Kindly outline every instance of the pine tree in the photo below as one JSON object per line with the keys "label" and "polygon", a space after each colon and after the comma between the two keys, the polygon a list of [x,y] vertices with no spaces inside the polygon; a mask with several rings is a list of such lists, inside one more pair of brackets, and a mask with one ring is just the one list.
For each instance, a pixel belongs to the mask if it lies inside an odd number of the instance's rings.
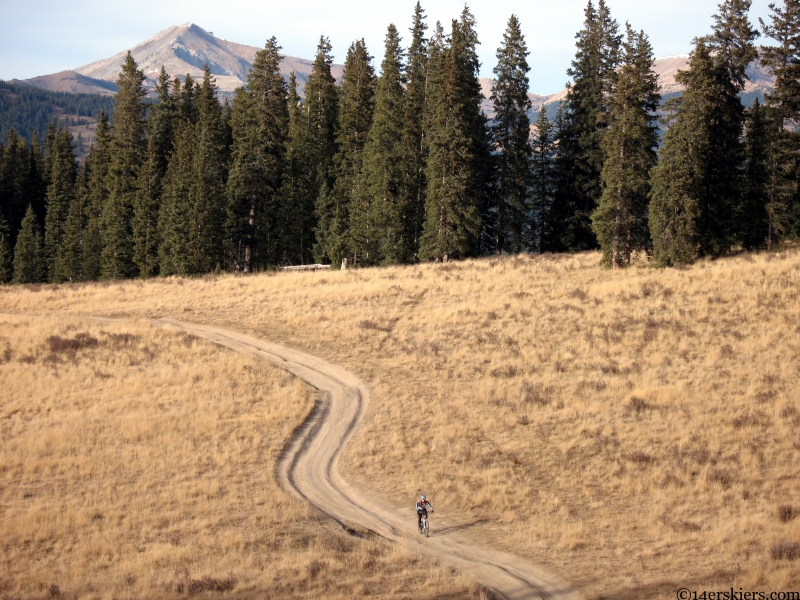
{"label": "pine tree", "polygon": [[503,37],[503,44],[497,51],[498,64],[493,71],[496,77],[493,83],[491,99],[495,113],[494,123],[492,127],[492,140],[497,159],[497,189],[490,209],[495,221],[492,250],[496,255],[506,251],[517,253],[522,252],[529,213],[529,189],[531,182],[530,159],[531,155],[530,136],[530,124],[527,113],[531,108],[531,102],[527,94],[529,85],[527,57],[529,53],[516,16],[512,14]]}
{"label": "pine tree", "polygon": [[350,45],[345,63],[339,101],[339,125],[337,130],[336,181],[330,197],[320,197],[324,201],[321,206],[329,207],[330,217],[326,217],[320,212],[320,223],[317,236],[321,246],[324,239],[325,249],[325,259],[336,265],[348,254],[351,264],[373,264],[377,253],[375,235],[371,221],[370,198],[366,191],[359,189],[367,141],[373,121],[375,105],[376,79],[369,54],[362,39]]}
{"label": "pine tree", "polygon": [[50,181],[47,192],[44,240],[44,250],[48,280],[53,283],[59,283],[64,280],[62,265],[62,245],[66,220],[74,197],[74,191],[76,172],[76,166],[72,144],[72,136],[65,127],[63,130],[59,124],[49,158],[50,165]]}
{"label": "pine tree", "polygon": [[174,98],[178,119],[184,122],[188,122],[193,124],[197,122],[198,114],[195,104],[195,98],[197,91],[197,87],[192,77],[187,73],[182,84],[176,79],[174,86]]}
{"label": "pine tree", "polygon": [[559,240],[552,245],[557,249],[584,250],[596,247],[597,241],[591,226],[591,216],[601,196],[601,175],[604,158],[602,143],[609,121],[608,97],[616,77],[621,39],[616,21],[612,19],[604,0],[599,0],[597,7],[589,0],[585,13],[584,27],[576,36],[576,55],[568,72],[573,81],[568,87],[565,112],[558,136],[557,187],[554,200],[555,214],[559,214],[559,221],[553,222],[554,230],[553,235]]}
{"label": "pine tree", "polygon": [[726,0],[719,5],[719,12],[714,17],[713,33],[705,39],[713,58],[719,93],[709,111],[712,126],[710,130],[713,159],[706,174],[708,188],[702,199],[699,227],[699,255],[719,256],[729,251],[737,236],[737,224],[734,216],[743,191],[742,169],[744,158],[744,148],[742,142],[745,119],[745,112],[739,96],[747,80],[746,70],[749,64],[759,56],[753,42],[759,33],[751,27],[748,18],[751,0]]}
{"label": "pine tree", "polygon": [[85,242],[84,237],[86,229],[86,200],[88,196],[88,188],[89,174],[85,164],[78,176],[64,226],[63,238],[60,255],[60,265],[61,275],[64,281],[81,281],[85,279],[83,269],[84,262],[83,251]]}
{"label": "pine tree", "polygon": [[331,66],[333,62],[332,47],[328,38],[321,36],[317,49],[317,53],[306,86],[306,99],[305,104],[308,123],[311,158],[316,166],[316,190],[320,189],[323,182],[332,188],[334,183],[333,159],[336,153],[336,128],[338,121],[338,92],[335,80],[331,73]]}
{"label": "pine tree", "polygon": [[[40,222],[44,223],[45,209],[45,200],[47,189],[47,184],[45,178],[45,161],[38,133],[35,129],[31,135],[30,151],[23,151],[24,140],[20,139],[18,150],[20,158],[24,155],[28,161],[28,168],[24,170],[26,181],[22,197],[31,205]],[[24,205],[20,216],[24,216]]]}
{"label": "pine tree", "polygon": [[18,161],[17,146],[18,137],[15,130],[11,128],[8,135],[8,144],[4,152],[3,162],[0,166],[0,213],[12,231],[18,230],[25,212],[20,214],[19,205],[21,200],[20,177],[21,168]]}
{"label": "pine tree", "polygon": [[783,8],[770,3],[770,23],[766,24],[761,18],[760,22],[763,33],[777,42],[776,46],[762,47],[760,55],[762,64],[767,67],[775,78],[775,85],[767,100],[767,105],[779,109],[782,119],[800,120],[800,0],[783,0]]}
{"label": "pine tree", "polygon": [[777,46],[767,46],[761,48],[761,60],[775,78],[775,86],[766,99],[768,111],[773,114],[772,129],[767,132],[769,143],[769,170],[771,177],[770,223],[776,227],[770,227],[769,242],[770,246],[779,239],[778,233],[800,237],[800,199],[795,192],[790,198],[787,193],[796,177],[795,173],[800,166],[797,159],[797,151],[800,147],[800,137],[794,125],[800,120],[800,0],[783,0],[783,8],[770,3],[770,25],[761,20],[761,27],[764,34],[777,42]]}
{"label": "pine tree", "polygon": [[128,51],[117,81],[116,105],[111,136],[109,175],[109,195],[103,210],[103,239],[104,245],[101,256],[102,276],[107,279],[117,279],[134,276],[137,272],[134,257],[131,221],[139,174],[146,150],[145,125],[145,91],[143,87],[144,75]]}
{"label": "pine tree", "polygon": [[766,165],[768,175],[767,182],[766,209],[768,220],[767,248],[770,250],[783,239],[791,236],[796,237],[800,236],[800,200],[798,200],[798,181],[797,177],[798,161],[798,141],[796,133],[775,127],[774,121],[768,133],[769,144]]}
{"label": "pine tree", "polygon": [[767,209],[767,193],[769,174],[767,166],[769,150],[769,120],[766,109],[757,98],[747,115],[745,133],[745,172],[743,193],[735,216],[738,222],[738,242],[749,252],[762,246],[769,236],[769,227]]}
{"label": "pine tree", "polygon": [[227,212],[228,249],[232,268],[248,272],[257,267],[278,263],[280,247],[279,224],[283,174],[285,169],[288,122],[287,87],[279,69],[281,58],[277,41],[274,37],[267,41],[265,49],[258,52],[248,79],[246,90],[239,90],[233,102],[231,121],[233,140],[230,171],[227,182],[228,207]]}
{"label": "pine tree", "polygon": [[0,212],[0,284],[6,284],[10,282],[13,274],[13,259],[11,251],[10,238],[10,231],[7,223],[1,211]]}
{"label": "pine tree", "polygon": [[147,146],[138,180],[132,218],[133,258],[141,277],[150,277],[158,274],[160,237],[158,231],[159,214],[163,191],[163,181],[166,175],[169,157],[172,153],[176,126],[180,119],[178,101],[171,93],[170,79],[163,65],[155,86],[158,102],[150,105],[147,123]]}
{"label": "pine tree", "polygon": [[677,116],[665,135],[659,155],[659,161],[652,174],[649,214],[649,225],[653,246],[653,260],[657,266],[670,266],[694,262],[698,252],[700,230],[699,225],[704,197],[708,192],[708,179],[709,164],[713,161],[711,143],[711,116],[707,110],[720,92],[713,62],[709,49],[703,40],[698,40],[690,58],[689,71],[679,73],[678,78],[686,87],[683,96],[670,106],[673,110],[677,107]]}
{"label": "pine tree", "polygon": [[[362,39],[351,44],[346,57],[338,103],[339,115],[336,139],[337,150],[331,172],[336,175],[331,197],[318,206],[317,244],[314,249],[319,262],[328,261],[338,265],[350,250],[358,260],[365,251],[361,237],[368,212],[360,209],[361,201],[356,199],[356,184],[363,164],[364,148],[373,118],[376,82],[372,60]],[[329,202],[332,213],[327,214],[319,209],[328,208]]]}
{"label": "pine tree", "polygon": [[9,132],[8,143],[4,153],[4,159],[0,168],[0,213],[4,215],[10,230],[11,244],[15,244],[17,235],[28,206],[32,205],[38,219],[43,223],[44,213],[44,192],[43,184],[36,169],[33,154],[33,148],[28,148],[24,138],[18,136],[12,128]]}
{"label": "pine tree", "polygon": [[87,192],[85,204],[86,218],[83,252],[83,277],[87,280],[98,280],[101,275],[101,256],[104,246],[103,223],[103,212],[108,200],[108,177],[110,161],[110,151],[111,141],[108,122],[103,110],[99,116],[96,132],[96,145],[92,147],[84,163],[84,169],[88,172]]}
{"label": "pine tree", "polygon": [[[193,87],[192,106],[195,122],[188,118],[181,120],[178,125],[172,153],[164,183],[163,198],[157,231],[153,225],[149,230],[154,239],[158,230],[161,243],[159,253],[161,273],[167,274],[176,273],[180,275],[196,274],[210,271],[223,264],[223,230],[226,202],[225,190],[226,168],[226,135],[222,108],[217,98],[217,87],[207,64],[202,85]],[[157,173],[157,164],[154,158],[152,167],[145,166],[144,174]],[[257,56],[254,69],[263,66]],[[185,83],[184,92],[189,87]]]}
{"label": "pine tree", "polygon": [[159,231],[159,270],[162,275],[187,275],[192,273],[189,248],[192,236],[191,223],[192,207],[190,197],[194,173],[193,169],[194,153],[196,144],[195,129],[189,121],[182,121],[178,125],[174,140],[174,148],[163,184],[163,193],[158,225]]}
{"label": "pine tree", "polygon": [[603,193],[599,204],[592,216],[593,226],[602,250],[604,264],[615,268],[629,265],[633,253],[645,250],[649,244],[649,233],[647,228],[648,196],[650,189],[650,173],[657,161],[656,151],[658,140],[655,112],[660,102],[658,79],[652,69],[654,60],[652,48],[646,35],[642,32],[636,33],[626,24],[627,38],[623,45],[623,63],[618,72],[610,100],[610,124],[602,143],[605,159],[602,173]]}
{"label": "pine tree", "polygon": [[427,183],[425,177],[425,171],[427,155],[424,135],[423,118],[426,102],[428,50],[428,42],[425,36],[427,29],[425,22],[425,14],[420,2],[416,2],[411,31],[412,38],[407,55],[405,78],[406,80],[403,136],[402,163],[404,170],[403,203],[406,213],[405,223],[407,228],[404,236],[405,244],[405,260],[410,261],[418,257],[420,239],[422,234],[425,214],[425,194]]}
{"label": "pine tree", "polygon": [[22,284],[44,282],[46,275],[45,264],[42,245],[42,236],[37,218],[31,206],[29,206],[21,226],[14,252],[14,271],[12,282]]}
{"label": "pine tree", "polygon": [[554,190],[554,163],[556,150],[554,126],[547,117],[545,104],[540,109],[535,131],[531,144],[531,192],[532,220],[526,241],[526,246],[537,253],[542,253],[546,247],[545,238],[550,238],[550,228],[549,219]]}
{"label": "pine tree", "polygon": [[792,230],[792,203],[797,193],[796,169],[797,165],[797,135],[787,127],[778,106],[763,106],[757,100],[747,113],[745,143],[744,192],[736,214],[739,235],[737,240],[747,251],[766,246],[769,250]]}
{"label": "pine tree", "polygon": [[711,36],[697,40],[690,61],[690,69],[677,75],[676,80],[687,88],[678,103],[677,120],[665,137],[660,154],[660,162],[653,174],[653,189],[651,195],[650,224],[656,262],[665,265],[691,262],[697,256],[718,256],[729,251],[736,238],[743,236],[737,230],[736,207],[740,206],[744,186],[743,173],[744,149],[742,138],[745,113],[739,97],[746,79],[746,67],[757,55],[752,41],[757,34],[750,26],[746,16],[750,6],[750,0],[726,0],[720,5]]}
{"label": "pine tree", "polygon": [[286,156],[286,163],[281,194],[281,207],[279,229],[282,233],[281,255],[280,262],[284,264],[305,264],[313,260],[312,248],[314,241],[314,214],[316,197],[312,190],[314,176],[313,167],[309,158],[308,135],[307,123],[304,117],[304,105],[297,93],[296,75],[293,71],[290,76],[288,101],[289,119]]}
{"label": "pine tree", "polygon": [[208,66],[205,65],[203,82],[198,91],[196,98],[198,120],[195,129],[196,146],[193,158],[193,174],[190,200],[192,223],[189,251],[189,262],[193,273],[208,272],[223,265],[223,227],[226,209],[225,185],[227,177],[227,155],[225,127],[222,108],[217,97],[217,86]]}
{"label": "pine tree", "polygon": [[[314,177],[312,181],[312,192],[317,199],[315,213],[316,221],[316,239],[313,251],[315,259],[319,262],[331,260],[328,254],[330,245],[331,231],[336,232],[346,227],[346,217],[335,212],[345,210],[338,203],[330,201],[335,197],[331,191],[335,186],[334,157],[337,153],[336,140],[336,131],[339,109],[339,96],[331,70],[333,59],[331,54],[332,48],[328,39],[321,35],[312,69],[306,87],[305,109],[307,121],[309,158],[314,167]],[[323,185],[327,189],[326,196],[322,195]]]}
{"label": "pine tree", "polygon": [[163,183],[167,171],[161,173],[160,155],[158,143],[155,137],[149,137],[145,157],[139,175],[132,217],[133,258],[141,277],[151,277],[159,273],[159,253],[160,239],[158,223],[163,194]]}
{"label": "pine tree", "polygon": [[173,141],[178,119],[178,104],[176,99],[171,93],[169,76],[163,66],[155,85],[155,91],[157,99],[156,103],[149,105],[149,112],[147,122],[147,130],[148,140],[152,139],[154,146],[154,155],[157,160],[156,164],[158,176],[163,177],[167,170],[169,156],[173,148]]}
{"label": "pine tree", "polygon": [[426,135],[428,146],[426,218],[419,256],[424,260],[443,260],[473,256],[478,252],[481,227],[481,209],[485,197],[487,177],[487,166],[490,161],[486,120],[480,110],[481,93],[478,78],[479,63],[476,52],[478,42],[474,18],[465,6],[459,21],[453,21],[449,43],[438,23],[430,48],[428,102],[426,114]]}
{"label": "pine tree", "polygon": [[362,172],[358,179],[355,203],[361,210],[364,218],[359,222],[356,218],[351,221],[352,235],[360,254],[362,264],[392,264],[410,262],[414,242],[406,237],[413,227],[407,222],[411,208],[406,204],[403,192],[406,172],[400,158],[403,154],[404,111],[405,107],[403,51],[400,45],[401,39],[396,28],[392,23],[388,28],[385,40],[385,51],[375,95],[375,110],[364,152]]}

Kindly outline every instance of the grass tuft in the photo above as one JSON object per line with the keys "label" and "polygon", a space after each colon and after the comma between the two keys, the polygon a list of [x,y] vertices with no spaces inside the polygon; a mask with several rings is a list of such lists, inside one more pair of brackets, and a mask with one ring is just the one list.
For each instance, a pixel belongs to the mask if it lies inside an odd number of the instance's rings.
{"label": "grass tuft", "polygon": [[795,507],[791,505],[780,505],[778,508],[778,516],[779,520],[783,523],[788,523],[793,520],[800,515],[800,509]]}
{"label": "grass tuft", "polygon": [[787,560],[792,561],[800,559],[800,543],[791,541],[785,541],[781,542],[777,542],[772,545],[770,553],[772,559],[776,561],[781,560]]}

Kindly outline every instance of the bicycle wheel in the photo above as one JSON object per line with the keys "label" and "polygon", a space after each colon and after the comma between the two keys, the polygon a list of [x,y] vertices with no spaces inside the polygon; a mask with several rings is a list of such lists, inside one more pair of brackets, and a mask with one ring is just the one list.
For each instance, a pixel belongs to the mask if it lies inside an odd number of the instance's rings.
{"label": "bicycle wheel", "polygon": [[429,536],[429,522],[427,518],[425,518],[423,524],[425,538]]}

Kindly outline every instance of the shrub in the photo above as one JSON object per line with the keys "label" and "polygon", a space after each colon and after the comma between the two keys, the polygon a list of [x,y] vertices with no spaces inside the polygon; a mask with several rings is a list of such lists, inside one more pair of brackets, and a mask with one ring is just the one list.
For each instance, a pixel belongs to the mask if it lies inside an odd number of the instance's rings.
{"label": "shrub", "polygon": [[224,592],[232,590],[235,586],[236,580],[231,577],[224,579],[219,579],[205,576],[201,579],[187,579],[177,585],[177,591],[192,596],[198,595],[206,591],[219,592]]}
{"label": "shrub", "polygon": [[640,464],[649,464],[655,462],[655,457],[645,452],[639,451],[635,451],[624,455],[627,460]]}
{"label": "shrub", "polygon": [[73,339],[67,338],[63,338],[59,336],[50,336],[46,339],[50,352],[56,355],[61,354],[65,354],[74,356],[78,350],[88,348],[96,348],[99,344],[99,340],[86,332],[76,334]]}
{"label": "shrub", "polygon": [[647,411],[652,409],[654,407],[644,399],[636,396],[632,396],[629,401],[625,406],[625,413],[633,413],[640,414]]}
{"label": "shrub", "polygon": [[800,514],[800,510],[790,505],[782,505],[778,507],[778,517],[781,522],[786,523],[790,522]]}
{"label": "shrub", "polygon": [[777,542],[772,545],[771,550],[771,556],[773,560],[795,560],[800,559],[800,543],[787,541],[782,542]]}
{"label": "shrub", "polygon": [[707,475],[707,481],[710,483],[715,483],[721,485],[724,489],[730,488],[734,481],[734,476],[730,471],[723,469],[711,469]]}
{"label": "shrub", "polygon": [[307,565],[306,569],[311,577],[314,578],[325,568],[326,564],[323,562],[314,560]]}
{"label": "shrub", "polygon": [[130,346],[137,342],[141,339],[140,336],[128,333],[121,333],[119,334],[104,332],[100,334],[106,336],[111,343],[116,347]]}
{"label": "shrub", "polygon": [[742,414],[733,419],[732,424],[734,428],[739,429],[750,426],[759,426],[768,424],[767,416],[762,411],[755,411]]}
{"label": "shrub", "polygon": [[552,390],[550,387],[543,390],[538,390],[529,382],[524,382],[521,386],[522,400],[527,403],[538,404],[544,406],[549,404],[551,400]]}
{"label": "shrub", "polygon": [[496,368],[490,371],[490,375],[495,378],[512,378],[516,376],[518,372],[517,367],[510,365],[505,366]]}

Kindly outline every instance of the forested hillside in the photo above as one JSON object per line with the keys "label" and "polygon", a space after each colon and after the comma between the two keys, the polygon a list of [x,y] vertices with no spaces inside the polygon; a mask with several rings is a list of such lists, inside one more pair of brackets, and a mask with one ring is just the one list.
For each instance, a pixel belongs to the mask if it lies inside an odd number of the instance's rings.
{"label": "forested hillside", "polygon": [[[792,125],[800,120],[800,51],[793,45],[800,29],[800,0],[785,0],[761,29],[776,44],[764,47],[759,60],[776,82],[773,92],[746,109],[740,98],[748,80],[747,67],[759,56],[754,41],[760,34],[747,19],[751,0],[724,0],[707,36],[696,38],[688,69],[675,76],[684,93],[663,104],[648,35],[627,25],[623,32],[603,0],[588,3],[569,75],[573,83],[552,119],[543,107],[532,120],[526,44],[519,19],[511,15],[497,57],[490,97],[493,119],[485,117],[477,57],[478,25],[467,7],[447,29],[439,22],[429,31],[423,8],[417,3],[407,48],[394,24],[388,27],[379,75],[362,39],[349,46],[340,85],[336,85],[330,41],[322,36],[302,100],[293,75],[288,84],[282,76],[280,47],[273,37],[255,57],[245,86],[223,105],[208,65],[201,81],[159,74],[154,103],[147,101],[143,72],[128,53],[117,82],[113,126],[100,111],[94,147],[78,169],[70,133],[57,127],[29,143],[12,132],[0,154],[0,281],[35,282],[199,274],[216,270],[248,272],[310,261],[364,266],[450,260],[489,254],[528,252],[571,252],[601,248],[606,265],[621,268],[642,257],[664,267],[741,250],[768,248],[800,233],[800,202],[797,183],[800,137]],[[670,124],[660,146],[657,110]]]}
{"label": "forested hillside", "polygon": [[114,105],[114,97],[91,94],[78,94],[66,92],[53,92],[40,89],[30,85],[11,83],[0,80],[0,140],[7,140],[11,128],[30,144],[33,130],[43,134],[49,125],[59,118],[67,125],[84,125],[89,122],[96,122],[102,109],[109,118],[113,115]]}

